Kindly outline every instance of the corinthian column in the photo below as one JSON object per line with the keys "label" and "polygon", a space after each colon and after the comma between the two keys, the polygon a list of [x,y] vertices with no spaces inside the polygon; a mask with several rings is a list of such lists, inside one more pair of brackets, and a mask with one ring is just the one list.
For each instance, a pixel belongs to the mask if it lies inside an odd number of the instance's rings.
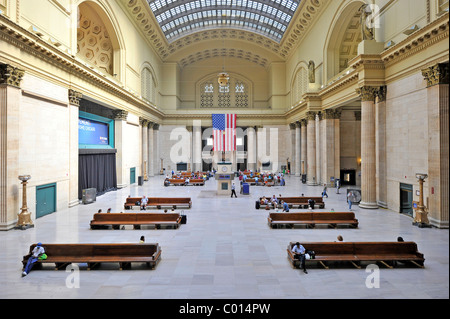
{"label": "corinthian column", "polygon": [[147,171],[148,161],[148,120],[147,120],[143,118],[139,118],[139,121],[142,128],[142,175],[145,181],[149,180],[148,179]]}
{"label": "corinthian column", "polygon": [[301,153],[301,147],[300,143],[301,133],[301,126],[300,122],[296,122],[295,125],[295,176],[300,176],[301,172],[301,163],[300,159]]}
{"label": "corinthian column", "polygon": [[364,86],[356,90],[361,98],[361,201],[359,205],[361,208],[372,209],[378,208],[376,196],[376,151],[375,128],[375,98],[378,91],[377,87]]}
{"label": "corinthian column", "polygon": [[308,120],[307,129],[307,185],[313,186],[317,185],[316,174],[316,131],[315,126],[316,112],[311,112],[307,112],[307,122]]}

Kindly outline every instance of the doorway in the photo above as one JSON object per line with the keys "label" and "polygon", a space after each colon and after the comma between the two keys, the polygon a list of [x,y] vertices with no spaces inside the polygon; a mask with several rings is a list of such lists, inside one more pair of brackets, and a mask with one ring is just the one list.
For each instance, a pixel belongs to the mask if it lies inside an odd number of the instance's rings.
{"label": "doorway", "polygon": [[43,185],[36,187],[36,219],[52,213],[56,212],[56,182],[51,184]]}
{"label": "doorway", "polygon": [[135,168],[130,168],[130,185],[135,183],[136,181],[136,168],[134,167]]}
{"label": "doorway", "polygon": [[406,184],[400,183],[400,213],[402,213],[408,215],[412,217],[413,215],[413,186],[409,184]]}

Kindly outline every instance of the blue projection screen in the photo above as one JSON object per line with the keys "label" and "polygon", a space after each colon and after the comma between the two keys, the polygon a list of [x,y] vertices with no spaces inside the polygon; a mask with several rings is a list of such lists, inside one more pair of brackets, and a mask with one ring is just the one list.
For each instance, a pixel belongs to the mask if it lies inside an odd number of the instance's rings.
{"label": "blue projection screen", "polygon": [[109,145],[109,127],[107,123],[103,123],[83,118],[79,118],[79,144],[86,145],[94,145],[105,146]]}

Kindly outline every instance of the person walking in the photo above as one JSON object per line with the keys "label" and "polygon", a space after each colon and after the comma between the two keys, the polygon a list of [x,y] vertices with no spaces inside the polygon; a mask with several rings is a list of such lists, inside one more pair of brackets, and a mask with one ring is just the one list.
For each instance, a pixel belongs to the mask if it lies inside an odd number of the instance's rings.
{"label": "person walking", "polygon": [[235,184],[233,181],[231,188],[231,197],[233,197],[233,195],[237,198],[236,192],[235,189]]}
{"label": "person walking", "polygon": [[328,199],[327,191],[327,187],[325,183],[324,186],[322,193],[322,198],[326,196]]}
{"label": "person walking", "polygon": [[351,191],[349,191],[347,195],[347,201],[349,206],[349,210],[353,209],[352,208],[352,204],[354,197],[353,192]]}

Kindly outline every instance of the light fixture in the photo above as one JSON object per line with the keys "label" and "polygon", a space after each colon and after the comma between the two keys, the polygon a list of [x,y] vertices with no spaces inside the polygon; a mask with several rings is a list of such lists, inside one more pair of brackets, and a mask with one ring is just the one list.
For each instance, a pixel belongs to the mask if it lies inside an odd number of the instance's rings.
{"label": "light fixture", "polygon": [[[224,52],[223,59],[223,64],[222,71],[218,76],[218,82],[221,87],[225,87],[227,86],[229,81],[229,77],[228,73],[225,72],[225,58],[226,54],[224,49],[223,52]],[[224,45],[224,40],[223,43]]]}

